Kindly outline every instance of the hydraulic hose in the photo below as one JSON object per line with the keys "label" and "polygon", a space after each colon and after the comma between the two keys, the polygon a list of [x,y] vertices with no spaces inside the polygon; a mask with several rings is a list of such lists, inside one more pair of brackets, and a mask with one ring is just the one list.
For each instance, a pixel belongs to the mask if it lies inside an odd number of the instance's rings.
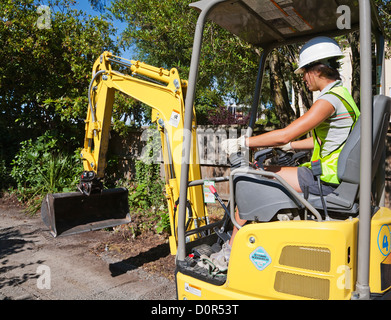
{"label": "hydraulic hose", "polygon": [[106,73],[106,70],[100,70],[94,75],[90,83],[88,91],[88,101],[91,113],[93,123],[94,121],[95,123],[96,119],[92,103],[91,98],[91,92],[93,83],[97,77],[97,76],[101,74]]}

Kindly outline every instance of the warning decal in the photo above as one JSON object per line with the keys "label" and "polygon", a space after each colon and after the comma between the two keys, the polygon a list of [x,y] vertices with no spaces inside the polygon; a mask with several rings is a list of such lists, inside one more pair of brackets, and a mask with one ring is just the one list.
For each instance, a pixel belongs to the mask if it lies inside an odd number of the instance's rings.
{"label": "warning decal", "polygon": [[180,115],[178,111],[174,110],[173,111],[170,118],[169,122],[169,126],[170,125],[176,128],[178,127],[180,120]]}
{"label": "warning decal", "polygon": [[185,283],[185,291],[192,294],[197,295],[195,296],[201,297],[201,289],[195,286],[188,283]]}
{"label": "warning decal", "polygon": [[271,262],[271,259],[269,255],[262,247],[258,247],[257,249],[253,251],[250,255],[250,259],[257,269],[260,271],[264,270]]}
{"label": "warning decal", "polygon": [[379,249],[382,255],[386,256],[390,254],[391,250],[391,232],[389,227],[387,224],[383,224],[385,225],[382,225],[379,231],[377,240],[378,246]]}
{"label": "warning decal", "polygon": [[210,191],[209,187],[211,184],[214,188],[215,184],[215,182],[213,181],[204,181],[203,192],[204,190],[204,202],[207,203],[215,203],[215,198],[214,194]]}

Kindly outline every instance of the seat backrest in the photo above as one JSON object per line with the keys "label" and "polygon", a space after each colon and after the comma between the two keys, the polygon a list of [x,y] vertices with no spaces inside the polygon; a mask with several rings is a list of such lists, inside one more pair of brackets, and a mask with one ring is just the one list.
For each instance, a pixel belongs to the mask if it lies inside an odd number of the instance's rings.
{"label": "seat backrest", "polygon": [[[376,172],[385,147],[385,141],[388,129],[390,118],[391,102],[391,98],[383,95],[374,96],[373,105],[373,113],[372,128],[373,136],[372,159],[372,180]],[[338,176],[340,180],[350,183],[359,184],[360,180],[360,133],[361,119],[359,118],[348,139],[343,149],[340,154],[338,164]]]}
{"label": "seat backrest", "polygon": [[[340,154],[338,162],[338,176],[341,182],[337,189],[326,197],[327,205],[332,210],[344,212],[348,211],[353,213],[358,211],[358,207],[357,200],[360,181],[360,154],[361,120],[360,117],[348,138],[344,147]],[[373,141],[372,152],[372,182],[378,170],[378,167],[385,149],[385,141],[389,125],[391,105],[391,98],[382,95],[374,96],[373,102],[372,137]]]}

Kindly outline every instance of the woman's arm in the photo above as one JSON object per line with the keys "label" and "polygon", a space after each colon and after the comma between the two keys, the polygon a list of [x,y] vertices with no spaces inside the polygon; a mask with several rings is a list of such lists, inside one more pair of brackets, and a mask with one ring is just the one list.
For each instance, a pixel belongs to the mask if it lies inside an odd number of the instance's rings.
{"label": "woman's arm", "polygon": [[308,137],[310,138],[305,138],[307,139],[293,141],[290,143],[293,150],[312,150],[314,147],[313,137]]}
{"label": "woman's arm", "polygon": [[[246,139],[246,146],[251,147],[259,147],[282,146],[304,135],[331,116],[335,110],[331,103],[321,99],[316,101],[313,105],[305,114],[294,121],[289,125],[286,128],[274,130],[260,135],[251,137]],[[301,146],[305,146],[305,150],[310,145],[306,138],[302,144],[300,141],[294,141],[292,147],[295,149]]]}

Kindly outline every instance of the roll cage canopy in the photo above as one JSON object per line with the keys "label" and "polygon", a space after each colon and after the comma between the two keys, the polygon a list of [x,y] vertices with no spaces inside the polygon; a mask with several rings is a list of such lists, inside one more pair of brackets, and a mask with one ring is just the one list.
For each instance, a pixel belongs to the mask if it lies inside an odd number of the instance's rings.
{"label": "roll cage canopy", "polygon": [[[210,11],[208,18],[223,28],[254,46],[265,48],[270,46],[274,47],[292,43],[302,42],[310,39],[315,36],[325,35],[331,37],[349,33],[359,28],[359,1],[339,0],[328,1],[322,0],[237,0],[220,2]],[[378,30],[381,34],[382,29],[375,5],[371,1],[372,11],[372,31]],[[204,0],[189,5],[201,11],[212,1]]]}

